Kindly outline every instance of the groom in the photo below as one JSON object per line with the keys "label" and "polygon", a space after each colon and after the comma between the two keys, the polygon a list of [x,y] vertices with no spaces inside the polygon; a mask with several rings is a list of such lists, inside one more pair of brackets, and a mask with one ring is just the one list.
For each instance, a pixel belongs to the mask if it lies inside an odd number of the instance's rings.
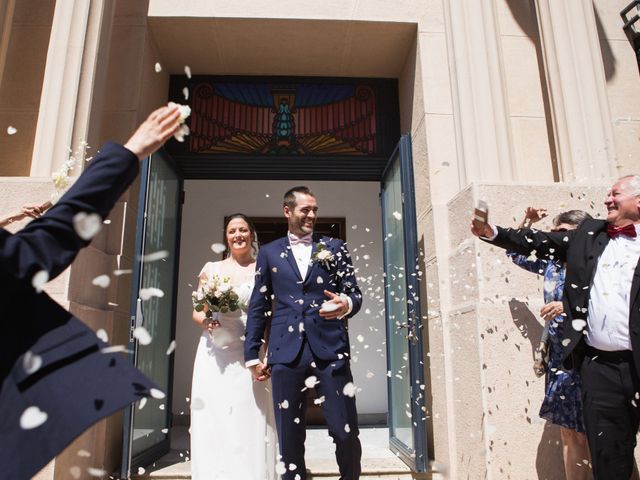
{"label": "groom", "polygon": [[[256,267],[256,281],[249,307],[245,345],[245,360],[257,381],[272,376],[272,390],[280,451],[286,472],[282,476],[283,480],[304,480],[306,476],[304,457],[306,389],[316,387],[330,434],[336,445],[336,457],[342,480],[357,480],[360,475],[361,446],[358,437],[357,415],[349,359],[349,341],[345,320],[360,310],[362,298],[348,250],[341,240],[313,235],[318,208],[315,196],[306,186],[291,188],[284,196],[284,212],[289,228],[287,236],[263,246],[259,252]],[[263,361],[258,357],[266,328],[270,328],[267,358]]]}

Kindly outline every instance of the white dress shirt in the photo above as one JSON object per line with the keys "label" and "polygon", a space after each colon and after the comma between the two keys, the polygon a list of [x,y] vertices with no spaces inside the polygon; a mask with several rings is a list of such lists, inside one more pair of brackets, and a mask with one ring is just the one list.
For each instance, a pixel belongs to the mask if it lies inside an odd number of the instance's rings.
{"label": "white dress shirt", "polygon": [[312,243],[304,244],[306,243],[298,243],[294,245],[290,245],[291,251],[293,255],[302,279],[304,280],[306,276],[309,266],[311,260],[311,256],[313,245]]}
{"label": "white dress shirt", "polygon": [[632,350],[629,332],[630,300],[630,292],[634,272],[640,256],[640,225],[634,225],[638,234],[635,238],[623,235],[610,239],[598,261],[592,286],[591,286],[587,320],[588,328],[586,339],[587,343],[595,348],[606,351]]}

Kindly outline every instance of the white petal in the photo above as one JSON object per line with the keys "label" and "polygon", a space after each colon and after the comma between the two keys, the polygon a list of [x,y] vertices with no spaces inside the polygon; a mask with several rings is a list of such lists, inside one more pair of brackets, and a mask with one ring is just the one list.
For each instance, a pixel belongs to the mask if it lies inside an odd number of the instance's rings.
{"label": "white petal", "polygon": [[33,276],[32,281],[32,285],[35,290],[39,293],[43,291],[44,285],[49,281],[49,273],[45,270],[40,270]]}
{"label": "white petal", "polygon": [[158,73],[162,71],[162,67],[160,63],[158,62],[156,62],[154,68],[155,68],[155,72]]}
{"label": "white petal", "polygon": [[28,350],[23,357],[23,367],[26,373],[29,374],[35,373],[41,367],[42,363],[42,359],[39,355],[35,354]]}
{"label": "white petal", "polygon": [[102,229],[102,218],[96,213],[87,214],[86,212],[79,212],[73,216],[73,225],[78,236],[84,240],[90,240]]}
{"label": "white petal", "polygon": [[148,345],[152,342],[152,338],[148,331],[142,326],[141,326],[134,328],[133,336],[138,340],[141,345]]}
{"label": "white petal", "polygon": [[190,67],[186,65],[184,68],[185,75],[190,79],[192,78],[192,75]]}
{"label": "white petal", "polygon": [[174,351],[176,347],[176,341],[174,340],[172,340],[166,352],[166,355],[171,355]]}
{"label": "white petal", "polygon": [[97,477],[101,478],[107,475],[106,471],[102,469],[93,467],[87,467],[87,472],[90,476]]}
{"label": "white petal", "polygon": [[226,247],[224,244],[220,243],[215,243],[211,245],[211,249],[214,253],[219,254],[223,253],[226,249]]}
{"label": "white petal", "polygon": [[106,343],[109,341],[108,335],[106,331],[106,330],[102,329],[102,328],[96,331],[96,336],[101,340]]}
{"label": "white petal", "polygon": [[586,326],[586,321],[581,319],[575,319],[577,320],[572,320],[572,328],[577,331],[582,331]]}
{"label": "white petal", "polygon": [[285,462],[279,461],[276,466],[276,472],[278,475],[282,475],[286,473],[286,467],[284,463]]}
{"label": "white petal", "polygon": [[350,397],[354,397],[356,393],[357,389],[357,388],[352,382],[348,382],[343,388],[343,394],[346,396]]}
{"label": "white petal", "polygon": [[344,428],[345,432],[349,433],[350,432],[350,428],[349,424],[345,424]]}
{"label": "white petal", "polygon": [[156,399],[162,399],[166,397],[166,394],[162,391],[158,389],[154,388],[151,388],[150,391],[151,398],[152,397]]}
{"label": "white petal", "polygon": [[312,388],[318,383],[319,383],[316,376],[310,376],[305,379],[305,386],[308,388]]}
{"label": "white petal", "polygon": [[111,281],[109,276],[105,274],[98,276],[93,279],[92,282],[93,285],[103,288],[105,288],[109,287]]}
{"label": "white petal", "polygon": [[356,338],[357,338],[358,342],[362,343],[364,340],[364,339],[363,335],[359,334]]}
{"label": "white petal", "polygon": [[10,125],[7,129],[7,134],[10,135],[15,135],[13,134],[17,133],[17,129],[15,127],[11,126]]}
{"label": "white petal", "polygon": [[281,402],[280,407],[283,409],[288,409],[289,405],[289,404],[288,400],[283,400],[285,401]]}
{"label": "white petal", "polygon": [[118,270],[114,270],[113,273],[115,276],[119,276],[133,273],[133,270],[129,269],[116,269]]}
{"label": "white petal", "polygon": [[165,250],[159,250],[161,251],[154,252],[143,256],[142,259],[144,262],[148,263],[164,259],[169,257],[170,255],[169,251]]}
{"label": "white petal", "polygon": [[164,293],[161,289],[153,287],[147,287],[149,288],[144,288],[140,290],[140,297],[142,301],[148,300],[153,297],[157,297],[161,298],[164,297]]}
{"label": "white petal", "polygon": [[24,410],[20,418],[20,425],[22,429],[27,430],[36,428],[40,426],[46,422],[48,417],[47,413],[42,411],[36,406],[31,406]]}
{"label": "white petal", "polygon": [[392,215],[397,220],[401,220],[402,218],[402,214],[400,212],[394,211]]}
{"label": "white petal", "polygon": [[189,99],[189,91],[188,87],[184,87],[182,90],[183,95],[186,101],[187,100]]}

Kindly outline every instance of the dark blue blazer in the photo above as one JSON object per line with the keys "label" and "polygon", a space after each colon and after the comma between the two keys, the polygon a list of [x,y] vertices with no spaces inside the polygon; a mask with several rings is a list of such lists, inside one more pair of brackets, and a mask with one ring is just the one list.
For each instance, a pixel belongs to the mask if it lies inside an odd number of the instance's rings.
{"label": "dark blue blazer", "polygon": [[321,304],[328,299],[323,293],[325,289],[340,294],[349,295],[354,306],[349,316],[355,315],[361,307],[362,297],[347,247],[341,240],[327,237],[315,238],[312,252],[316,252],[321,242],[332,255],[332,260],[324,262],[312,262],[305,278],[301,276],[286,236],[260,248],[256,265],[256,280],[248,311],[245,345],[245,361],[258,359],[266,327],[270,324],[268,343],[268,363],[290,363],[295,359],[302,345],[303,331],[314,354],[320,359],[331,360],[349,357],[349,342],[347,330],[344,320],[325,320],[318,314]]}
{"label": "dark blue blazer", "polygon": [[[37,293],[30,282],[37,271],[46,270],[52,279],[67,268],[80,250],[89,243],[78,236],[73,227],[73,216],[79,212],[96,213],[104,218],[137,175],[139,162],[135,155],[120,145],[106,144],[64,196],[44,215],[14,234],[0,228],[0,421],[0,479],[27,479],[34,475],[84,430],[100,419],[149,394],[149,389],[157,387],[133,367],[129,359],[120,353],[101,353],[107,344],[98,339],[93,331],[43,292]],[[35,407],[46,415],[46,421],[35,428],[22,429],[20,420],[28,407]],[[25,356],[27,352],[38,357],[42,363],[37,370],[25,370]]]}

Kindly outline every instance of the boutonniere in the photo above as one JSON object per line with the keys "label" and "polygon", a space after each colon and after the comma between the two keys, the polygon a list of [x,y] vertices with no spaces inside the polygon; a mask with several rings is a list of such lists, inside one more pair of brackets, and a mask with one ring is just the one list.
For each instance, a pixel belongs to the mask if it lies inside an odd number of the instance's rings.
{"label": "boutonniere", "polygon": [[317,243],[316,249],[313,253],[311,257],[312,263],[318,263],[327,268],[334,262],[335,258],[333,253],[329,250],[324,242]]}

